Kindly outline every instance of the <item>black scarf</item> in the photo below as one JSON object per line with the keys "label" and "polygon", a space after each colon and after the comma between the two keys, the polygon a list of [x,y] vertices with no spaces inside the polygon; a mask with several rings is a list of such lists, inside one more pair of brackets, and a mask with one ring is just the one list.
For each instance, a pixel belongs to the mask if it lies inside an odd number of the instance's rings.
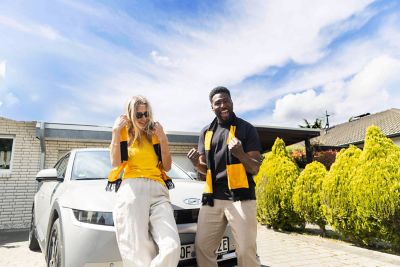
{"label": "black scarf", "polygon": [[[233,156],[228,147],[226,149],[226,158],[227,160],[226,165],[228,185],[234,201],[256,199],[249,187],[249,179],[244,166],[240,161],[240,160]],[[207,168],[206,179],[206,183],[202,199],[203,205],[213,206],[214,203],[213,186],[215,182],[215,176],[211,167],[210,157],[212,152],[211,147],[213,134],[218,126],[217,118],[215,118],[205,133],[204,140],[205,153]],[[233,113],[229,125],[230,129],[226,145],[228,145],[232,138],[234,138],[237,125],[237,118]]]}

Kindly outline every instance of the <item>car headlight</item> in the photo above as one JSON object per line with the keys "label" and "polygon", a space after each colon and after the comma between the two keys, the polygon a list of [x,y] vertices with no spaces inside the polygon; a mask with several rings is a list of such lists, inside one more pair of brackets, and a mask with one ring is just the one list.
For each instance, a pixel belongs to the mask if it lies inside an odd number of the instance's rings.
{"label": "car headlight", "polygon": [[112,212],[87,211],[74,209],[73,208],[73,212],[76,219],[81,222],[94,224],[103,225],[113,226],[114,224],[113,219]]}

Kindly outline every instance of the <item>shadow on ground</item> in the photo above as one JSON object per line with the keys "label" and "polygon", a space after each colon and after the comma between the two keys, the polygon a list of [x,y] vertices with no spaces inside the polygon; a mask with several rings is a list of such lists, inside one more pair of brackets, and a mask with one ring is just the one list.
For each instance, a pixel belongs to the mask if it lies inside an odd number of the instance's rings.
{"label": "shadow on ground", "polygon": [[20,242],[27,241],[28,239],[28,235],[29,231],[27,230],[24,230],[20,231],[0,231],[0,247],[12,248],[16,246],[7,246],[7,244],[16,242]]}

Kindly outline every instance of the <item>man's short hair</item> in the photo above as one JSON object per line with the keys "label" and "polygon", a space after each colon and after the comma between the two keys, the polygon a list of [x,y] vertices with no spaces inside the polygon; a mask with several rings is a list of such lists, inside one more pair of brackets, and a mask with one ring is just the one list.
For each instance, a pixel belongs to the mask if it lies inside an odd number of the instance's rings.
{"label": "man's short hair", "polygon": [[211,90],[210,94],[209,95],[209,99],[212,104],[212,99],[214,95],[221,93],[226,93],[231,99],[231,95],[230,92],[227,88],[222,86],[218,86]]}

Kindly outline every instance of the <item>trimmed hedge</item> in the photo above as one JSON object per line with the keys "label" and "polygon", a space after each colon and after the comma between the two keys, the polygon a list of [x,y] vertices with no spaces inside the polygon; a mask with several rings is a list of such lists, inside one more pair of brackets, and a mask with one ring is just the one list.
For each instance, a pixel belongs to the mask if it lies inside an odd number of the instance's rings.
{"label": "trimmed hedge", "polygon": [[256,189],[257,195],[257,217],[260,222],[276,229],[282,229],[289,230],[296,226],[304,226],[304,219],[299,216],[293,209],[292,197],[294,185],[299,174],[299,170],[297,166],[288,154],[283,139],[277,138],[272,149],[272,152],[267,154],[263,161],[258,174],[255,178],[258,184]]}
{"label": "trimmed hedge", "polygon": [[293,159],[288,155],[283,140],[277,138],[271,152],[267,154],[255,179],[257,183],[257,216],[260,222],[278,229],[290,229],[296,226],[303,226],[306,222],[318,224],[322,229],[327,222],[346,237],[365,245],[374,246],[389,245],[394,250],[400,251],[400,148],[382,133],[378,127],[372,126],[367,129],[366,137],[363,151],[354,146],[342,150],[336,155],[336,159],[328,172],[321,163],[314,162],[306,166],[299,177],[299,170]]}
{"label": "trimmed hedge", "polygon": [[354,237],[367,245],[374,245],[378,242],[387,241],[391,243],[393,248],[400,249],[400,148],[393,143],[391,139],[385,137],[378,127],[372,126],[367,129],[365,145],[360,157],[356,172],[352,174],[351,185],[351,190],[352,194],[351,203],[356,209],[356,221],[354,225]]}
{"label": "trimmed hedge", "polygon": [[322,183],[327,173],[325,166],[321,162],[315,161],[306,166],[298,178],[295,185],[293,195],[293,202],[294,210],[303,217],[305,218],[306,222],[317,224],[323,231],[325,234],[325,229],[326,221],[324,215],[322,211],[321,203],[321,199]]}
{"label": "trimmed hedge", "polygon": [[352,145],[347,149],[343,149],[336,155],[336,160],[332,165],[323,182],[322,187],[322,192],[321,196],[322,200],[322,209],[326,219],[329,224],[346,236],[350,236],[353,235],[355,207],[351,203],[351,199],[352,193],[350,189],[350,183],[355,172],[362,151],[358,148]]}

